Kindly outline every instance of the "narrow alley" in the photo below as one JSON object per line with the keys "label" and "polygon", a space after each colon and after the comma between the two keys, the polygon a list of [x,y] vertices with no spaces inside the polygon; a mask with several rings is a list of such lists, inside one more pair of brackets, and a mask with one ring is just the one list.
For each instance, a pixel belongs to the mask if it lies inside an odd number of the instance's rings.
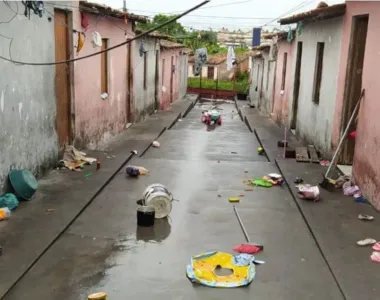
{"label": "narrow alley", "polygon": [[[10,291],[3,299],[8,300],[27,299],[86,299],[91,292],[106,291],[109,299],[247,299],[344,299],[329,269],[317,247],[287,187],[256,188],[252,191],[245,191],[244,179],[259,177],[272,172],[279,172],[276,166],[265,157],[257,154],[258,141],[241,119],[233,102],[218,103],[224,123],[209,132],[200,120],[202,110],[210,106],[210,102],[199,101],[189,113],[159,138],[161,148],[151,148],[141,157],[134,157],[129,163],[151,169],[150,175],[137,178],[126,177],[124,167],[91,204]],[[233,247],[246,241],[229,199],[242,193],[246,194],[236,205],[252,242],[263,244],[265,250],[256,256],[267,263],[256,268],[256,278],[249,287],[235,289],[215,289],[194,285],[186,278],[185,269],[192,255],[211,250],[231,252]],[[173,209],[168,220],[156,220],[155,227],[141,228],[136,225],[136,201],[147,186],[158,182],[166,185],[174,195]]]}

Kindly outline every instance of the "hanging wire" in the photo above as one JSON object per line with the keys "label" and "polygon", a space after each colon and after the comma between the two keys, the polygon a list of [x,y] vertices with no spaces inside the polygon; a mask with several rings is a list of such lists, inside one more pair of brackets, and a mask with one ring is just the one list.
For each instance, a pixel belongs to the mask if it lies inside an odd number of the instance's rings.
{"label": "hanging wire", "polygon": [[60,61],[54,62],[49,62],[39,63],[29,62],[17,61],[1,56],[0,57],[2,59],[10,62],[17,63],[23,65],[40,66],[44,66],[62,64],[86,59],[95,56],[99,55],[102,53],[107,52],[112,50],[123,46],[130,43],[135,40],[145,37],[148,34],[176,21],[186,15],[204,5],[211,1],[210,0],[206,0],[181,14],[180,14],[161,24],[134,37],[124,42],[108,48],[94,53],[77,58]]}

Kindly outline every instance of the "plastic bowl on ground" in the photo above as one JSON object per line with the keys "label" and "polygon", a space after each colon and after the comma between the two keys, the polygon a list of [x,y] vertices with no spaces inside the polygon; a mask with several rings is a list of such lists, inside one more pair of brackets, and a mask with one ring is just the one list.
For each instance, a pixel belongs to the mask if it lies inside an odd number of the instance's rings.
{"label": "plastic bowl on ground", "polygon": [[17,196],[24,200],[31,200],[38,188],[38,182],[35,177],[29,170],[23,169],[20,170],[16,169],[12,169],[8,175],[10,183],[13,189]]}

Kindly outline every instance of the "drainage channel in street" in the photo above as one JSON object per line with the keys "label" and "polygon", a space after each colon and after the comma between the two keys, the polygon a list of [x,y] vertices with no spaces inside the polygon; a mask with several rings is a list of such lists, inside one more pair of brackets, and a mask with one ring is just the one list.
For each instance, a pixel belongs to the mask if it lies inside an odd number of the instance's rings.
{"label": "drainage channel in street", "polygon": [[[212,103],[200,100],[185,117],[179,120],[159,137],[160,148],[150,148],[142,157],[134,156],[129,163],[138,166],[143,166],[151,171],[149,175],[136,178],[127,177],[124,170],[120,171],[104,190],[21,280],[5,299],[43,299],[47,298],[64,299],[84,299],[92,292],[105,291],[110,299],[200,299],[246,299],[254,297],[258,299],[341,299],[331,277],[286,187],[259,188],[247,189],[244,181],[278,171],[276,167],[255,151],[261,145],[241,119],[233,102],[225,101]],[[234,204],[238,210],[247,235],[253,243],[264,244],[264,251],[256,255],[258,259],[266,261],[264,265],[258,266],[255,280],[249,287],[236,289],[211,289],[191,284],[185,275],[186,264],[190,263],[191,256],[212,250],[232,253],[232,248],[246,241],[229,197],[240,197],[240,202]],[[156,221],[153,227],[144,228],[136,226],[136,203],[147,186],[158,182],[166,186],[178,201],[174,202],[169,218]],[[216,105],[222,115],[222,124],[210,132],[201,121],[201,111],[211,106]]]}

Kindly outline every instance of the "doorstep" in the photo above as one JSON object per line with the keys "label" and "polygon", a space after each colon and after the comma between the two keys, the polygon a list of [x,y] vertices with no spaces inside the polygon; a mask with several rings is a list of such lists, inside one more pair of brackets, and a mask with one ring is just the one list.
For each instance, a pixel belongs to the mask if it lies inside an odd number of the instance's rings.
{"label": "doorstep", "polygon": [[29,202],[23,202],[8,221],[0,222],[0,244],[3,248],[3,254],[0,258],[0,273],[2,278],[0,282],[0,299],[4,296],[7,292],[34,264],[73,222],[76,218],[102,190],[105,185],[119,172],[123,172],[123,167],[132,156],[131,151],[137,150],[139,155],[148,148],[153,140],[167,128],[171,126],[186,110],[196,102],[198,95],[186,95],[184,99],[176,101],[168,111],[160,111],[141,123],[134,124],[123,134],[109,145],[106,152],[102,151],[85,151],[88,157],[98,157],[101,161],[101,169],[97,171],[96,164],[86,166],[82,172],[75,172],[67,170],[53,170],[39,180],[39,187],[35,199]]}

